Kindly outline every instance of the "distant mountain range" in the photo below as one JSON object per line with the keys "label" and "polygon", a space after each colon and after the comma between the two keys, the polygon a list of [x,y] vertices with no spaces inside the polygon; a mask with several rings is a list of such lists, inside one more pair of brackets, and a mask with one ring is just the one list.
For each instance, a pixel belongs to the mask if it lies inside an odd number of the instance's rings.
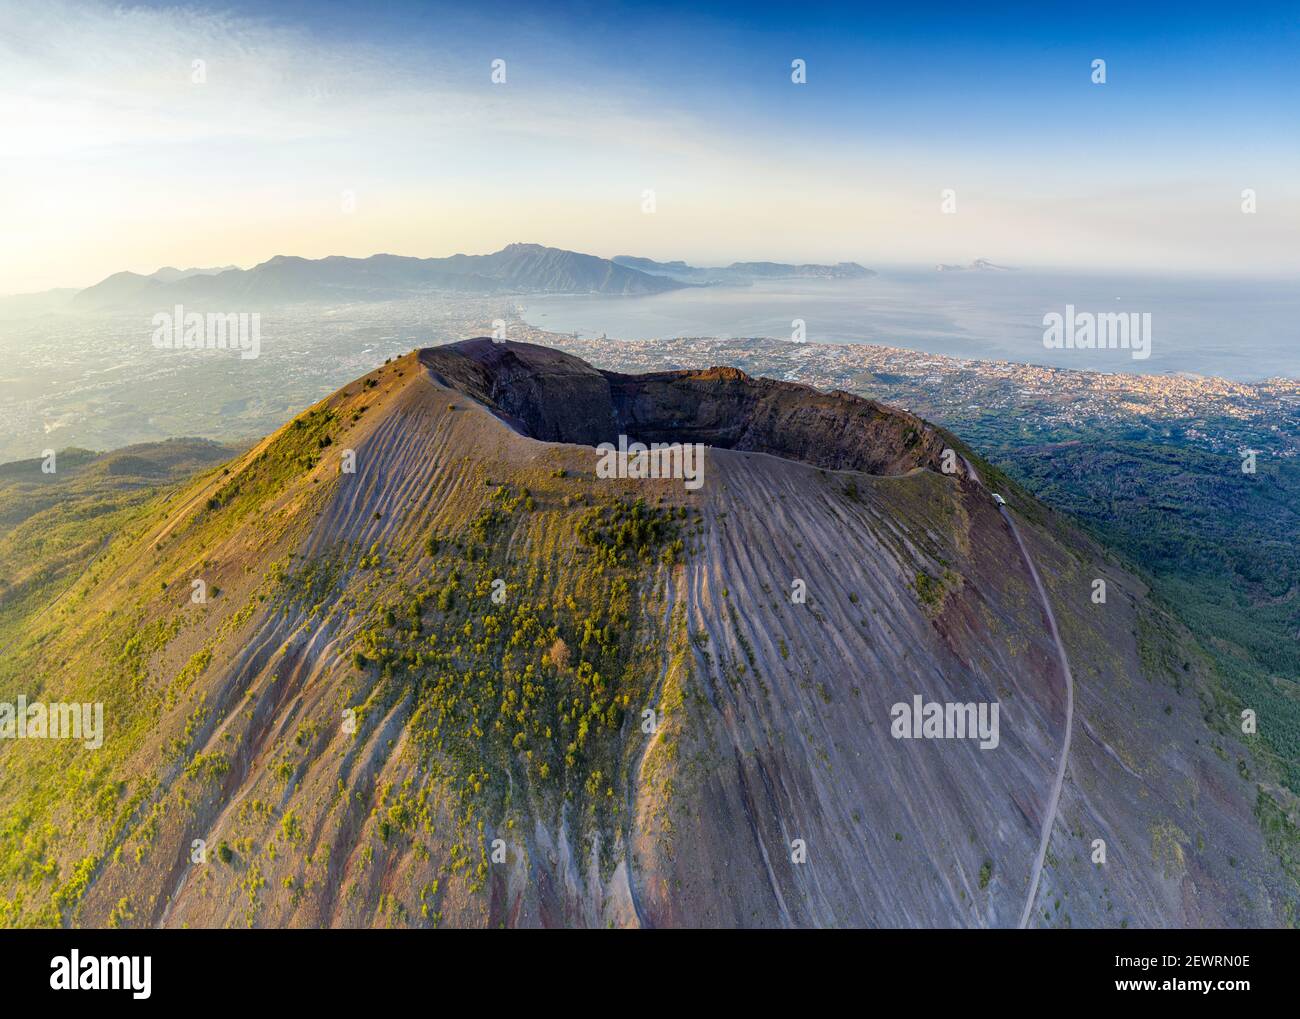
{"label": "distant mountain range", "polygon": [[73,305],[86,309],[139,303],[204,302],[232,303],[391,299],[431,292],[495,293],[504,292],[651,294],[674,289],[684,284],[624,267],[602,258],[534,244],[514,244],[488,255],[459,254],[444,258],[420,258],[383,254],[362,258],[332,256],[316,260],[281,255],[246,270],[163,270],[150,276],[127,272],[117,273],[77,294]]}
{"label": "distant mountain range", "polygon": [[739,262],[723,267],[695,267],[682,261],[658,262],[647,258],[623,255],[614,257],[613,262],[648,274],[665,277],[687,283],[702,285],[729,283],[748,283],[758,279],[825,278],[868,278],[877,274],[873,271],[853,262],[841,262],[833,265],[762,262]]}
{"label": "distant mountain range", "polygon": [[766,262],[735,263],[724,268],[698,268],[679,261],[665,263],[627,256],[610,259],[534,244],[514,243],[492,254],[425,258],[380,254],[364,258],[333,256],[317,259],[278,255],[247,270],[232,266],[182,269],[166,267],[148,275],[121,271],[75,294],[70,306],[85,311],[137,305],[164,306],[176,303],[238,305],[309,301],[359,301],[394,299],[426,293],[544,293],[622,295],[650,295],[685,287],[781,278],[864,278],[875,273],[853,262],[834,265],[794,265]]}

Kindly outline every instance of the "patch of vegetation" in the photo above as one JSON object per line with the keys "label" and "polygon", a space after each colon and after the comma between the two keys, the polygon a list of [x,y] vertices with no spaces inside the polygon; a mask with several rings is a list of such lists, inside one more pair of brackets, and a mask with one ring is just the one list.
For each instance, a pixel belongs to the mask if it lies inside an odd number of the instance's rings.
{"label": "patch of vegetation", "polygon": [[946,566],[938,579],[918,569],[913,585],[920,601],[930,615],[936,615],[941,611],[949,593],[957,589],[961,583],[961,577]]}
{"label": "patch of vegetation", "polygon": [[[399,573],[370,598],[366,618],[349,653],[370,689],[350,702],[360,719],[358,739],[401,698],[413,697],[408,729],[422,771],[440,788],[456,819],[448,873],[464,872],[471,889],[480,888],[487,875],[486,829],[509,823],[512,810],[521,803],[557,819],[561,810],[578,831],[615,831],[624,821],[628,760],[627,739],[661,669],[654,641],[645,641],[646,628],[658,624],[644,609],[652,576],[682,553],[676,533],[684,512],[636,500],[610,498],[596,506],[564,508],[535,497],[523,486],[496,484],[482,506],[468,515],[463,543],[445,536],[420,548],[418,573]],[[411,834],[426,805],[414,801],[374,813],[374,832],[380,847]],[[557,572],[538,573],[543,553],[577,558]],[[578,545],[539,547],[537,534],[577,535]],[[533,531],[532,513],[562,513],[565,523]],[[505,600],[493,600],[496,580],[505,580]],[[612,839],[601,840],[609,864]]]}
{"label": "patch of vegetation", "polygon": [[1264,834],[1266,846],[1277,858],[1293,887],[1293,898],[1285,904],[1283,912],[1285,921],[1293,927],[1300,923],[1300,829],[1273,798],[1260,787],[1258,791],[1254,812]]}
{"label": "patch of vegetation", "polygon": [[322,455],[322,450],[332,442],[332,431],[338,423],[338,413],[331,408],[323,405],[314,408],[296,418],[273,438],[264,449],[252,458],[241,471],[234,475],[209,498],[206,505],[209,512],[228,511],[238,518],[260,505],[270,496],[281,490],[291,481],[315,468]]}
{"label": "patch of vegetation", "polygon": [[582,541],[596,551],[599,563],[611,566],[627,565],[634,558],[649,563],[654,552],[659,551],[669,563],[684,553],[684,543],[678,536],[678,521],[683,518],[685,512],[663,507],[650,507],[643,498],[609,500],[586,510],[578,522],[577,532]]}

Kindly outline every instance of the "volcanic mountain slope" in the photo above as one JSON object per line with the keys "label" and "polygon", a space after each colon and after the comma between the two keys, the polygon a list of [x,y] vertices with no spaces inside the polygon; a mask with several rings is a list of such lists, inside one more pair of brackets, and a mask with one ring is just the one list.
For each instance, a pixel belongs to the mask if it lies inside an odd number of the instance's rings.
{"label": "volcanic mountain slope", "polygon": [[[479,339],[410,354],[336,393],[237,459],[146,505],[50,612],[32,612],[0,667],[0,700],[103,701],[106,735],[99,751],[65,740],[0,741],[0,921],[16,925],[1016,925],[1024,907],[1064,735],[1065,689],[1055,646],[1023,558],[985,483],[1005,494],[1047,586],[1074,673],[1074,741],[1031,922],[1040,925],[1273,925],[1291,920],[1297,891],[1255,820],[1258,771],[1198,651],[1129,574],[950,436],[910,415],[860,399],[718,369],[637,376],[604,373],[555,350]],[[891,706],[917,696],[936,702],[999,702],[999,745],[985,750],[973,740],[892,739]],[[622,435],[645,442],[706,441],[703,483],[598,477],[596,444]],[[948,448],[972,460],[984,481],[944,470]],[[1108,581],[1106,603],[1091,602],[1094,577]],[[1106,863],[1092,863],[1095,839],[1106,841]]]}

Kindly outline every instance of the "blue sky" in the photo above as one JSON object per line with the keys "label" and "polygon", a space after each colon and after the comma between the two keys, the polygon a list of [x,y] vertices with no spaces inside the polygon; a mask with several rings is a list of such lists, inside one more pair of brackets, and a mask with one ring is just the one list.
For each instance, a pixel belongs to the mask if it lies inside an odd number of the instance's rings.
{"label": "blue sky", "polygon": [[[1017,5],[993,12],[942,3],[917,11],[867,5],[583,5],[294,3],[112,6],[92,0],[0,1],[0,111],[15,128],[0,146],[8,168],[0,206],[18,243],[0,256],[5,291],[87,283],[120,267],[148,271],[163,263],[250,264],[275,254],[446,254],[527,239],[606,254],[633,253],[707,261],[760,258],[889,262],[965,261],[980,255],[1015,264],[1273,273],[1300,271],[1300,69],[1300,8],[1217,9],[1209,5]],[[807,61],[807,84],[790,82],[791,59]],[[493,85],[488,64],[504,58],[508,82]],[[1241,213],[1242,190],[1257,192],[1257,214]],[[957,193],[956,214],[940,214],[943,189]],[[1106,60],[1106,84],[1090,81],[1092,59]],[[206,81],[190,82],[192,60],[205,60]],[[643,212],[645,192],[654,192],[655,214]]]}
{"label": "blue sky", "polygon": [[[426,52],[470,74],[489,52],[529,61],[529,82],[550,86],[576,72],[593,74],[613,84],[623,80],[696,109],[796,116],[832,128],[844,117],[872,115],[870,122],[907,129],[954,99],[980,102],[979,125],[999,135],[1036,128],[1038,115],[1117,118],[1122,126],[1144,125],[1164,115],[1185,116],[1189,100],[1195,109],[1231,119],[1249,112],[1296,117],[1294,98],[1300,86],[1300,5],[1261,5],[1234,17],[1224,4],[1014,4],[990,12],[982,5],[936,3],[905,12],[896,4],[625,4],[400,3],[372,5],[329,0],[307,4],[246,4],[233,7],[281,24],[310,26],[321,37],[343,42],[364,40],[395,51]],[[1077,67],[1100,55],[1109,60],[1126,102],[1099,110]],[[812,109],[792,106],[787,69],[792,52],[816,66],[807,90],[819,100]],[[1248,112],[1236,106],[1245,100],[1257,108]]]}

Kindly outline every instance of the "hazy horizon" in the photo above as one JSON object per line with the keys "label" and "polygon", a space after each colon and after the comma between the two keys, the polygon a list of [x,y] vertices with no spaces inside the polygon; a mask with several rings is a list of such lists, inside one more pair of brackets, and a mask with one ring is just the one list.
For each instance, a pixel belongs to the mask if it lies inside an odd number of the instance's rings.
{"label": "hazy horizon", "polygon": [[[831,265],[838,261],[855,262],[876,272],[935,270],[939,264],[965,267],[977,259],[986,258],[1001,269],[1047,276],[1057,275],[1081,278],[1096,278],[1115,274],[1105,266],[1076,267],[1067,265],[1005,264],[985,254],[909,261],[885,260],[867,262],[857,258],[832,259],[824,258],[792,259],[778,254],[740,254],[709,261],[696,261],[669,253],[656,257],[658,261],[680,260],[698,268],[722,268],[734,263],[765,262]],[[36,291],[0,291],[0,299],[32,296],[55,291],[78,291],[95,285],[120,271],[148,276],[165,269],[190,270],[236,269],[246,271],[278,257],[300,257],[315,261],[331,257],[339,257],[362,260],[385,255],[418,258],[443,258],[458,255],[485,255],[501,249],[480,250],[442,250],[412,255],[385,249],[360,253],[336,251],[316,256],[304,256],[290,250],[276,251],[247,263],[221,263],[212,259],[193,258],[171,263],[124,266],[101,277],[72,283],[59,284]],[[1122,273],[1131,279],[1194,280],[1251,280],[1259,282],[1287,281],[1300,278],[1300,268],[1271,272],[1225,267],[1216,269],[1187,268],[1136,268]],[[626,256],[652,257],[637,251],[581,251],[577,253],[610,260]],[[507,243],[532,244],[553,248],[560,246],[540,241],[521,240]],[[734,288],[745,284],[719,282],[707,284],[712,288]]]}

